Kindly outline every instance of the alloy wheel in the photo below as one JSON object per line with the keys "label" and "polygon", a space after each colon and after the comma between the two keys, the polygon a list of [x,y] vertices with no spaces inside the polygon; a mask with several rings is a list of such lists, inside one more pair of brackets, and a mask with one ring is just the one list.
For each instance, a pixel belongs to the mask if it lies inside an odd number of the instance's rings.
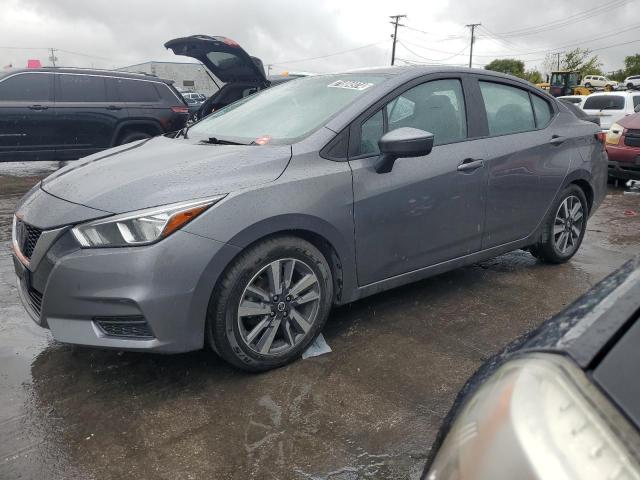
{"label": "alloy wheel", "polygon": [[577,249],[584,224],[584,211],[581,200],[576,196],[572,195],[565,198],[559,207],[556,213],[553,229],[553,239],[556,250],[562,255],[570,255]]}
{"label": "alloy wheel", "polygon": [[249,282],[242,293],[238,307],[237,317],[238,327],[243,341],[248,348],[261,355],[280,355],[289,351],[306,338],[316,319],[320,307],[321,293],[320,284],[316,275],[306,263],[298,259],[286,258],[273,261],[261,269]]}

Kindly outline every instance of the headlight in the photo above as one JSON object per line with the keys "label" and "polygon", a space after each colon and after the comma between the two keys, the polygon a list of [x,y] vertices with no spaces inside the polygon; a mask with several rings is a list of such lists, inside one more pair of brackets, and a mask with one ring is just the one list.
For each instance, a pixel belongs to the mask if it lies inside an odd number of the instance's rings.
{"label": "headlight", "polygon": [[224,195],[197,201],[185,202],[142,210],[114,216],[78,225],[72,229],[72,233],[83,248],[114,247],[137,246],[150,244],[168,236],[196,217],[208,208],[222,199]]}
{"label": "headlight", "polygon": [[625,128],[615,122],[606,133],[606,143],[608,144],[617,145],[623,133],[624,129]]}
{"label": "headlight", "polygon": [[507,479],[525,478],[530,479],[640,479],[640,466],[630,452],[638,448],[638,434],[575,365],[559,355],[539,354],[508,362],[497,370],[468,401],[454,422],[434,461],[426,478],[430,480]]}

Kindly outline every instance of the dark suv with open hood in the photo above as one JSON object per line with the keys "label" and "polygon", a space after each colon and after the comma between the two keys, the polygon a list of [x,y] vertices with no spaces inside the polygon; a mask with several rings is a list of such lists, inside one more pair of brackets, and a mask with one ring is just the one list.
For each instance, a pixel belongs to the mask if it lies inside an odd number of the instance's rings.
{"label": "dark suv with open hood", "polygon": [[76,159],[115,146],[181,129],[186,123],[188,116],[188,108],[183,99],[170,82],[153,76],[110,71],[64,68],[19,69],[0,73],[0,161],[35,160],[59,160]]}
{"label": "dark suv with open hood", "polygon": [[206,100],[194,116],[196,120],[201,118],[234,102],[271,86],[291,80],[300,76],[282,76],[267,78],[262,61],[258,58],[251,56],[234,40],[220,36],[194,35],[189,37],[177,38],[165,43],[164,47],[171,50],[176,54],[190,57],[199,61],[217,78],[224,83],[220,90]]}

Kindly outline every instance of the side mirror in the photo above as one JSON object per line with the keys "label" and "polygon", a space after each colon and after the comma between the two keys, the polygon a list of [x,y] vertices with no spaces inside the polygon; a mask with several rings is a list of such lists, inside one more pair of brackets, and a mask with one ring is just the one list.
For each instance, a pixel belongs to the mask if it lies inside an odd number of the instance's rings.
{"label": "side mirror", "polygon": [[427,155],[431,152],[434,142],[434,134],[419,129],[407,127],[403,127],[387,133],[381,137],[378,143],[381,155],[375,166],[377,173],[387,173],[391,171],[396,159],[408,157],[415,157]]}
{"label": "side mirror", "polygon": [[591,122],[599,126],[601,125],[601,119],[599,116],[593,115],[587,115],[584,119],[589,122]]}

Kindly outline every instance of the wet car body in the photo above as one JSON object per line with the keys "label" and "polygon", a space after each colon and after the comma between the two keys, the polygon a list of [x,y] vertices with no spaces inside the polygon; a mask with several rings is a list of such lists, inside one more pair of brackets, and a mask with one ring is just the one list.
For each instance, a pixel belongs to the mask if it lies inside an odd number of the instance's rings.
{"label": "wet car body", "polygon": [[[186,138],[157,138],[120,147],[86,158],[57,172],[32,189],[17,206],[16,224],[38,237],[29,256],[24,254],[25,235],[15,242],[16,266],[26,307],[38,323],[49,326],[59,341],[106,347],[170,353],[200,349],[205,343],[205,324],[213,290],[221,276],[242,252],[261,241],[285,233],[312,243],[323,253],[333,272],[334,304],[341,304],[538,242],[545,217],[565,187],[585,188],[589,214],[601,203],[606,187],[606,162],[595,124],[580,121],[561,104],[525,83],[504,75],[464,69],[396,68],[357,72],[380,81],[301,140],[247,145],[229,145]],[[362,125],[400,93],[443,78],[465,87],[469,131],[465,140],[436,146],[429,155],[398,160],[390,173],[379,173],[380,154],[357,154]],[[147,246],[83,249],[71,232],[80,223],[174,203],[215,197],[216,204],[167,238]],[[497,82],[540,97],[554,110],[547,126],[513,135],[489,135],[485,110],[479,107],[479,80]],[[148,328],[140,338],[124,338],[109,334],[103,323],[137,316]],[[324,77],[311,77],[267,90],[248,101],[303,82],[325,82]],[[447,229],[432,229],[449,221],[454,211],[457,220]],[[338,77],[328,76],[331,86]]]}
{"label": "wet car body", "polygon": [[625,179],[640,179],[640,113],[636,113],[618,120],[611,128],[608,137],[606,147],[609,160],[609,175],[614,178]]}
{"label": "wet car body", "polygon": [[[475,437],[479,438],[488,433],[484,428],[490,424],[476,425],[475,431],[467,437],[467,442],[453,443],[461,425],[469,423],[468,407],[483,400],[479,397],[493,395],[485,388],[500,371],[513,362],[535,362],[544,357],[553,361],[568,362],[586,388],[589,414],[601,418],[619,442],[634,467],[622,462],[588,466],[590,478],[601,478],[601,473],[615,471],[623,478],[632,478],[640,472],[640,389],[635,378],[640,355],[637,345],[640,335],[640,258],[635,258],[610,275],[557,315],[543,323],[539,328],[517,340],[489,360],[471,377],[460,391],[442,425],[431,450],[421,478],[432,480],[459,478],[486,478],[492,466],[500,465],[494,478],[511,478],[515,470],[532,478],[547,478],[536,473],[535,462],[552,466],[553,475],[567,474],[571,469],[557,469],[556,460],[564,466],[575,463],[573,445],[558,445],[559,449],[565,448],[568,456],[562,459],[560,454],[543,457],[538,452],[509,447],[498,453],[490,444],[499,436],[496,417],[492,419],[490,441],[485,437],[482,453],[474,458],[471,466],[467,453]],[[500,411],[517,417],[513,399],[507,401],[507,393],[486,400],[498,417]],[[577,438],[586,428],[574,419],[572,434]],[[530,418],[530,424],[542,428],[542,424]],[[600,456],[587,451],[595,463]],[[608,449],[607,441],[603,441],[599,448]],[[582,478],[570,474],[565,478]],[[466,470],[462,477],[454,475]]]}

